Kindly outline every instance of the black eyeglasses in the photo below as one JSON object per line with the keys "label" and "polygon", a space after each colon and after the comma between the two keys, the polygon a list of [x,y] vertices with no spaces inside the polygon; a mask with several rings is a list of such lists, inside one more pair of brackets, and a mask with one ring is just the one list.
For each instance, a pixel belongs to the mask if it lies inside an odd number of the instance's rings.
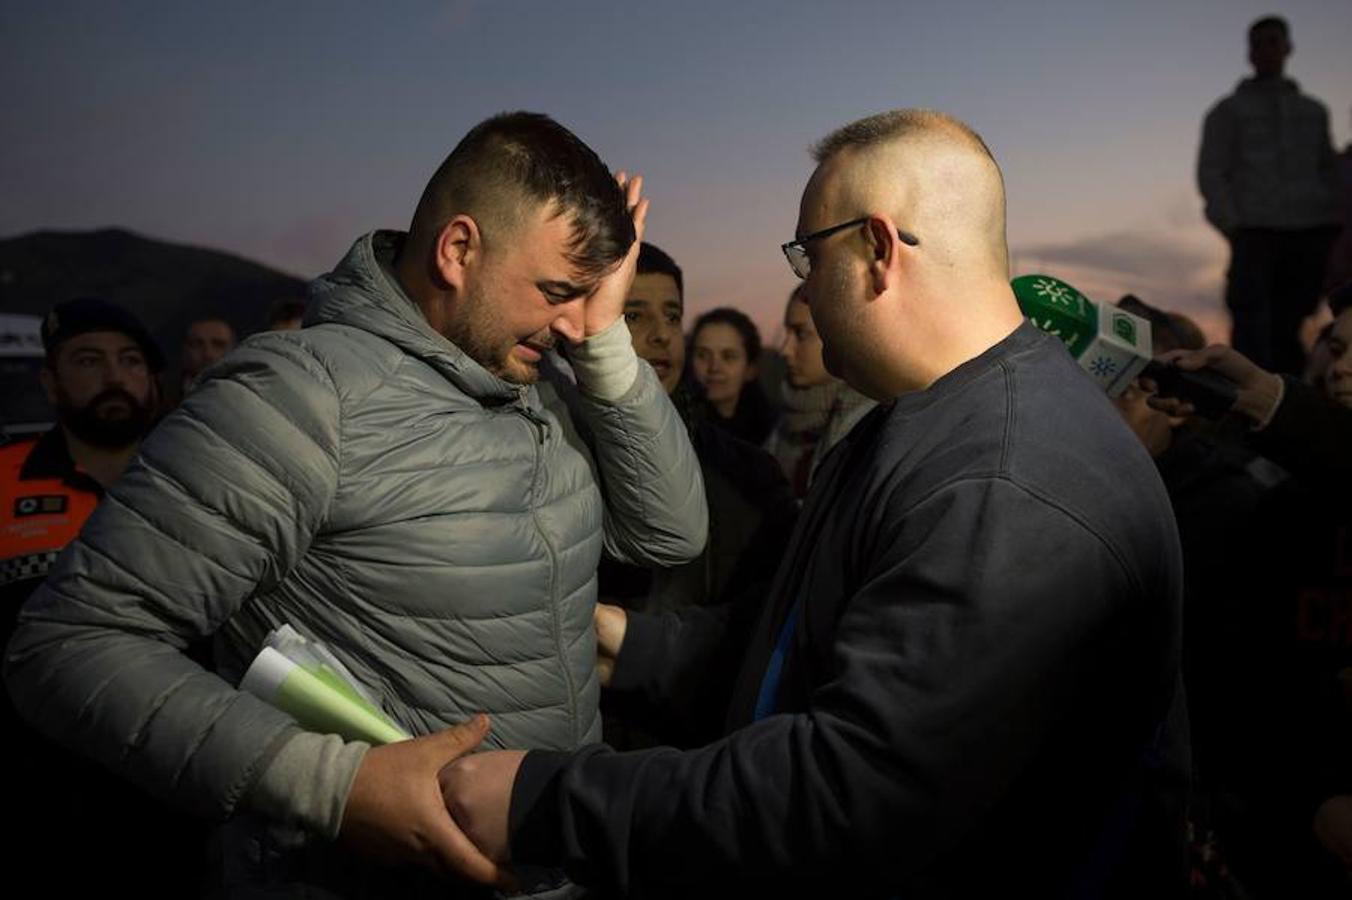
{"label": "black eyeglasses", "polygon": [[[806,246],[809,242],[827,237],[848,228],[866,223],[871,216],[863,216],[812,233],[796,240],[783,244],[781,248],[793,271],[801,279],[806,279],[811,271],[810,261],[806,251]],[[898,229],[898,236],[902,242],[910,246],[919,246],[919,240],[911,233]]]}

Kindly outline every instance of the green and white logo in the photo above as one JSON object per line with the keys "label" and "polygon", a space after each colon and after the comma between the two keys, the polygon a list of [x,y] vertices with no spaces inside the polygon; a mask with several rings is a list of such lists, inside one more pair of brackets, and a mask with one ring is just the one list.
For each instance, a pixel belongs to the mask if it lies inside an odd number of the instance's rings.
{"label": "green and white logo", "polygon": [[1020,307],[1035,326],[1061,340],[1076,358],[1083,354],[1095,338],[1100,328],[1097,311],[1092,303],[1073,287],[1060,279],[1044,275],[1025,275],[1014,279],[1011,284]]}
{"label": "green and white logo", "polygon": [[1136,323],[1130,315],[1116,312],[1113,316],[1113,332],[1119,337],[1134,347],[1138,344]]}

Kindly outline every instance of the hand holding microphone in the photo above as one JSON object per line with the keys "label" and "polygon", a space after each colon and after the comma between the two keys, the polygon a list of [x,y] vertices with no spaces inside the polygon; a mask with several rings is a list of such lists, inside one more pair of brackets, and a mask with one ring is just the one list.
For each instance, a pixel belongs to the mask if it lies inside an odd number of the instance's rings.
{"label": "hand holding microphone", "polygon": [[[1230,408],[1249,419],[1258,428],[1269,422],[1283,396],[1284,386],[1280,376],[1266,371],[1229,346],[1217,344],[1196,351],[1178,350],[1163,354],[1157,362],[1172,371],[1203,377],[1223,379],[1233,386],[1234,400]],[[1161,388],[1149,402],[1154,407],[1170,415],[1207,414],[1186,395]],[[1145,376],[1154,377],[1148,370]]]}
{"label": "hand holding microphone", "polygon": [[[1176,364],[1180,354],[1190,354],[1204,351],[1179,350],[1164,354],[1146,365],[1140,376],[1152,393],[1151,406],[1174,415],[1198,415],[1211,419],[1219,419],[1227,413],[1238,408],[1239,389],[1234,380],[1200,362],[1193,368]],[[1230,350],[1222,345],[1213,345],[1220,349]]]}
{"label": "hand holding microphone", "polygon": [[[1152,359],[1151,322],[1117,307],[1099,307],[1067,283],[1047,275],[1024,275],[1010,282],[1019,306],[1034,325],[1060,339],[1080,365],[1113,398],[1139,377],[1151,382],[1159,397],[1174,398],[1181,413],[1218,418],[1237,406],[1239,386],[1229,371],[1204,361],[1184,366],[1171,364],[1180,353],[1165,354],[1158,360]],[[1175,411],[1151,401],[1166,413]]]}

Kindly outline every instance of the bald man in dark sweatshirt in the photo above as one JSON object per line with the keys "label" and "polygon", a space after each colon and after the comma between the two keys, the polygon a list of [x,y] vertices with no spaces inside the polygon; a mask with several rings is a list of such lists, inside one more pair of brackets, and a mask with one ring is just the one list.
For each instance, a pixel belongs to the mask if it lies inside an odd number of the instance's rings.
{"label": "bald man in dark sweatshirt", "polygon": [[[985,143],[965,125],[941,113],[902,109],[852,123],[822,141],[786,254],[804,286],[830,371],[880,403],[823,461],[733,688],[728,736],[703,748],[618,754],[600,745],[569,753],[500,751],[465,758],[442,772],[447,807],[484,855],[501,863],[563,863],[575,880],[628,896],[785,895],[945,897],[994,896],[1017,888],[1039,896],[1167,896],[1185,889],[1181,810],[1188,772],[1179,677],[1181,559],[1170,503],[1150,459],[1106,399],[1056,341],[1024,321],[1009,287],[1003,178]],[[603,609],[598,631],[612,687],[659,694],[699,659],[706,629],[696,617],[610,619]]]}

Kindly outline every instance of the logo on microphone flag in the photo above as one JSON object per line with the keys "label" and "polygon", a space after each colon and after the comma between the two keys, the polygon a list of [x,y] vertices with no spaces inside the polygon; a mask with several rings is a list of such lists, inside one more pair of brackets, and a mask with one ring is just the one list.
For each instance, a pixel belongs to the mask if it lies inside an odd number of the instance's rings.
{"label": "logo on microphone flag", "polygon": [[1113,317],[1113,333],[1135,347],[1137,341],[1137,331],[1133,316],[1123,312],[1114,312]]}
{"label": "logo on microphone flag", "polygon": [[1111,397],[1116,397],[1125,390],[1150,360],[1152,348],[1148,323],[1131,314],[1109,307],[1104,310],[1099,331],[1089,353],[1080,358],[1081,364],[1100,384]]}
{"label": "logo on microphone flag", "polygon": [[1087,350],[1098,332],[1098,316],[1093,304],[1069,284],[1049,276],[1029,275],[1014,279],[1015,291],[1021,306],[1035,326],[1061,340],[1072,354],[1078,358]]}
{"label": "logo on microphone flag", "polygon": [[1090,372],[1096,376],[1105,378],[1115,376],[1118,370],[1118,366],[1117,362],[1109,358],[1102,356],[1098,356],[1090,363],[1088,368]]}
{"label": "logo on microphone flag", "polygon": [[1082,368],[1112,397],[1119,395],[1150,361],[1152,351],[1149,324],[1138,317],[1114,307],[1100,308],[1071,285],[1054,277],[1040,274],[1019,276],[1010,283],[1021,309],[1035,326],[1061,340]]}

